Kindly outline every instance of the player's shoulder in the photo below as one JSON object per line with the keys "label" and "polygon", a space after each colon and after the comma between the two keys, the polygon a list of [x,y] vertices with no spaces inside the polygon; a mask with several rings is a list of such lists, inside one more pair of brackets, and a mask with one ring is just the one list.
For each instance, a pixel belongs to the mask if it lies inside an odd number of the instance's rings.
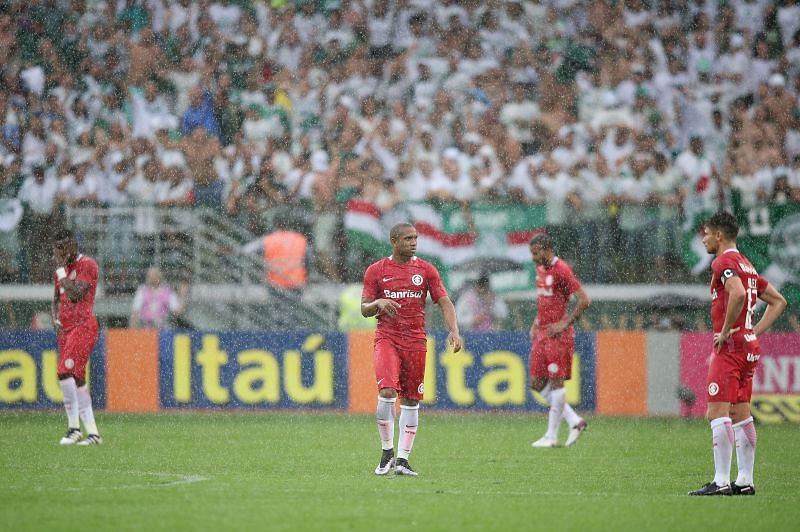
{"label": "player's shoulder", "polygon": [[566,275],[573,276],[574,272],[572,266],[565,260],[559,257],[557,261],[553,265],[553,269],[557,272]]}
{"label": "player's shoulder", "polygon": [[82,268],[97,269],[98,265],[95,259],[87,255],[80,255],[76,261],[78,266]]}

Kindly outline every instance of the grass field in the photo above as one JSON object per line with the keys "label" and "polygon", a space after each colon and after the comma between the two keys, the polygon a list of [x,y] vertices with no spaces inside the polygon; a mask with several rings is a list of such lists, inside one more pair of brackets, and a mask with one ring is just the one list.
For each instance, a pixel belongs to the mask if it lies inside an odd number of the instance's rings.
{"label": "grass field", "polygon": [[503,415],[451,415],[422,412],[419,435],[410,461],[420,474],[419,478],[373,476],[379,453],[374,417],[338,414],[187,413],[151,415],[98,414],[98,422],[106,441],[101,447],[61,447],[57,443],[65,424],[62,413],[0,412],[0,530],[582,530],[799,530],[800,520],[798,426],[759,426],[755,497],[690,498],[685,494],[713,477],[709,427],[702,421],[600,418],[590,419],[590,428],[574,448],[532,449],[529,444],[545,431],[545,416]]}

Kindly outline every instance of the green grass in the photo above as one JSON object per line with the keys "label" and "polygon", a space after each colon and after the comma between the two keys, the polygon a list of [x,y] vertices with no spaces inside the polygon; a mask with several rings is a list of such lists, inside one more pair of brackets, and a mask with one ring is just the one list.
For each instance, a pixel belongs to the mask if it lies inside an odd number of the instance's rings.
{"label": "green grass", "polygon": [[760,426],[756,475],[758,494],[754,497],[690,498],[685,494],[713,477],[709,426],[699,420],[590,418],[590,428],[574,448],[532,449],[529,444],[546,430],[544,415],[445,415],[423,411],[412,464],[421,473],[418,478],[378,478],[372,473],[380,454],[373,416],[334,414],[189,413],[150,415],[99,414],[98,422],[106,441],[101,447],[61,447],[57,443],[65,424],[62,413],[0,412],[0,530],[557,530],[798,530],[799,517],[797,426]]}

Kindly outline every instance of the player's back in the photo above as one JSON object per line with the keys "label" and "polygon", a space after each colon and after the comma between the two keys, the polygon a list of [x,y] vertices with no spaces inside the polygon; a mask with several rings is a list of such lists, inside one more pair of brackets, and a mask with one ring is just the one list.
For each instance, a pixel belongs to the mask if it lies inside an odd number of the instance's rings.
{"label": "player's back", "polygon": [[711,310],[713,330],[718,333],[723,327],[727,310],[728,300],[724,284],[734,277],[739,278],[745,291],[745,301],[742,309],[732,326],[732,338],[737,338],[746,334],[751,335],[753,326],[752,317],[759,295],[766,289],[767,283],[765,279],[759,275],[756,269],[745,255],[733,248],[724,252],[713,260],[712,267],[711,296],[712,300]]}

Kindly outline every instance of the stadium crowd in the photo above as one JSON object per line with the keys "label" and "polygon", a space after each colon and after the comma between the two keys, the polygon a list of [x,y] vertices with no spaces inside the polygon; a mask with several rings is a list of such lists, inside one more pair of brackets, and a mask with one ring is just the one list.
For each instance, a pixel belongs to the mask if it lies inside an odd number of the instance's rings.
{"label": "stadium crowd", "polygon": [[69,206],[150,206],[215,209],[258,236],[270,232],[273,217],[283,210],[294,213],[314,249],[318,276],[335,280],[359,280],[363,269],[351,267],[342,228],[345,203],[354,196],[372,202],[385,212],[406,201],[458,202],[467,210],[472,201],[516,201],[545,206],[547,226],[576,250],[602,249],[607,259],[573,257],[586,283],[678,278],[681,229],[697,213],[732,204],[769,205],[800,201],[800,4],[795,0],[665,1],[353,0],[194,1],[184,0],[49,0],[38,2],[0,1],[0,281],[50,282],[48,234]]}

